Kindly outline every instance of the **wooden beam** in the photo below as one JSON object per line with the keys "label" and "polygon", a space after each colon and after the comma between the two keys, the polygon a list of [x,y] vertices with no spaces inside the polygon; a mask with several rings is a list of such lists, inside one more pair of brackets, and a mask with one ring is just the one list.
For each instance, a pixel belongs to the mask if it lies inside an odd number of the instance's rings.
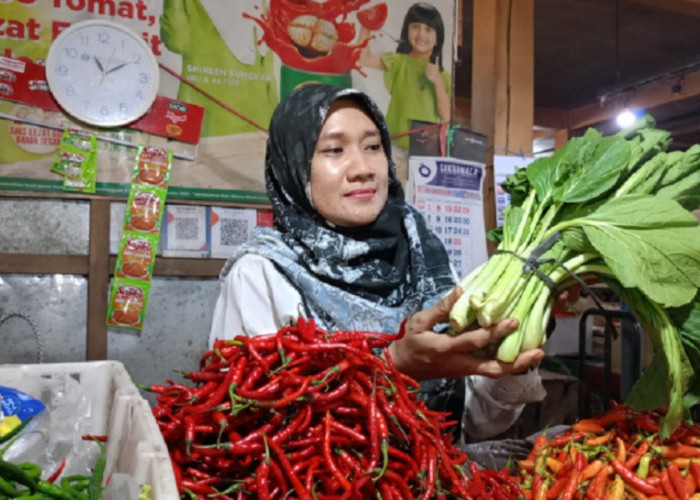
{"label": "wooden beam", "polygon": [[627,0],[628,2],[642,4],[650,7],[656,9],[669,11],[691,16],[700,17],[700,0]]}
{"label": "wooden beam", "polygon": [[661,80],[653,85],[644,86],[637,89],[632,93],[621,93],[618,97],[613,96],[603,103],[595,103],[573,109],[568,112],[568,126],[569,130],[585,127],[611,119],[625,106],[633,106],[650,110],[658,106],[681,101],[700,95],[700,71],[694,71],[681,76],[676,76]]}
{"label": "wooden beam", "polygon": [[87,275],[89,268],[88,257],[79,255],[57,255],[35,254],[15,254],[5,253],[0,255],[0,274],[62,274]]}
{"label": "wooden beam", "polygon": [[107,359],[108,352],[107,345],[107,329],[106,322],[108,306],[110,277],[109,260],[110,201],[102,199],[91,199],[90,204],[90,211],[89,270],[87,308],[86,360],[90,361]]}
{"label": "wooden beam", "polygon": [[[209,258],[205,259],[189,258],[171,258],[157,257],[155,263],[153,274],[155,276],[168,276],[194,278],[207,278],[218,277],[227,259],[215,259]],[[116,256],[110,257],[109,269],[112,274],[116,264]]]}
{"label": "wooden beam", "polygon": [[484,188],[484,216],[486,229],[491,230],[496,224],[496,218],[494,198],[493,155],[523,152],[530,153],[533,145],[534,99],[534,0],[483,0],[473,2],[472,87],[472,109],[471,116],[472,130],[487,137],[487,161]]}

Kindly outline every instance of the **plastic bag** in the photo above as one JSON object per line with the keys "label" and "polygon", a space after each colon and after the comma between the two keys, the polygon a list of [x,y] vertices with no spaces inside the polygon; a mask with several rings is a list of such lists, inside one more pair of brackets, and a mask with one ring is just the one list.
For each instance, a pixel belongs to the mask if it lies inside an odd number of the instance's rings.
{"label": "plastic bag", "polygon": [[37,415],[45,409],[45,405],[40,400],[36,399],[21,391],[11,387],[0,386],[0,443],[6,441],[10,438],[15,435]]}

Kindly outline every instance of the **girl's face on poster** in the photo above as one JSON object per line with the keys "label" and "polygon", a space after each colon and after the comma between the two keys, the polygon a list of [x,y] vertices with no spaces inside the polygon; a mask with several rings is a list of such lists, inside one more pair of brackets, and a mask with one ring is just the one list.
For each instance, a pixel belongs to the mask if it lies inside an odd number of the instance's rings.
{"label": "girl's face on poster", "polygon": [[311,163],[311,197],[314,207],[327,221],[342,227],[355,227],[369,224],[375,221],[387,201],[389,169],[388,160],[381,141],[380,131],[361,106],[349,100],[338,100],[330,107],[319,136]]}
{"label": "girl's face on poster", "polygon": [[437,43],[437,31],[427,24],[419,22],[411,22],[408,27],[408,40],[412,48],[411,55],[415,58],[429,60],[433,50]]}

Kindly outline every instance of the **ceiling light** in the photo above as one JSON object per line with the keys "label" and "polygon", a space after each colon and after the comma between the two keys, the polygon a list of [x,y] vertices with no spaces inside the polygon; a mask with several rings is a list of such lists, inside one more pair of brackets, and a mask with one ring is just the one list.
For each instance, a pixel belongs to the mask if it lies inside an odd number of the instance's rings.
{"label": "ceiling light", "polygon": [[616,117],[616,124],[622,129],[630,127],[643,115],[643,110],[634,110],[626,106]]}

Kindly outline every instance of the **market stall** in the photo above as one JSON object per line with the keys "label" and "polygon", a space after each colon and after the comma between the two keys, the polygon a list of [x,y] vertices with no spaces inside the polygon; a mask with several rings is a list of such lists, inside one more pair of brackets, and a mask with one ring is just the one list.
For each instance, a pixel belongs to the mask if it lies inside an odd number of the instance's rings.
{"label": "market stall", "polygon": [[[189,0],[154,2],[55,2],[48,10],[34,2],[9,2],[2,10],[0,47],[0,407],[0,498],[121,499],[155,500],[220,498],[391,499],[699,498],[700,494],[700,430],[696,421],[700,352],[700,146],[679,147],[649,114],[622,131],[591,127],[576,137],[559,138],[550,154],[530,155],[533,140],[532,65],[518,63],[533,52],[532,1],[503,6],[443,0],[425,2],[247,0],[238,2]],[[457,96],[457,64],[463,65],[461,16],[474,8],[473,102]]]}

